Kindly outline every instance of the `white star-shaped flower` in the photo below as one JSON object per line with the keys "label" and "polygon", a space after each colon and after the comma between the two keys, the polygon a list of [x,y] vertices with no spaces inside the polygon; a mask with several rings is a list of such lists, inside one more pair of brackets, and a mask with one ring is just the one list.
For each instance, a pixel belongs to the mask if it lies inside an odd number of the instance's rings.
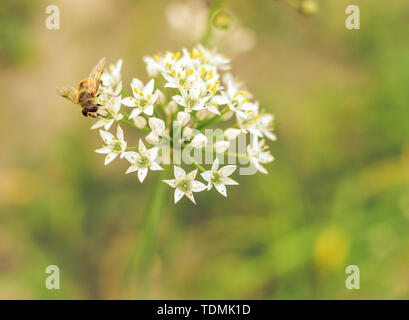
{"label": "white star-shaped flower", "polygon": [[166,183],[175,189],[174,198],[176,204],[185,194],[193,203],[197,204],[193,196],[193,192],[200,192],[208,188],[201,182],[194,180],[197,173],[197,169],[196,169],[188,174],[180,167],[174,166],[174,173],[175,179],[163,180]]}
{"label": "white star-shaped flower", "polygon": [[217,158],[216,158],[212,166],[211,170],[202,173],[201,175],[204,180],[208,181],[208,190],[212,190],[211,189],[214,185],[218,192],[227,197],[226,185],[238,185],[238,183],[229,177],[236,169],[236,165],[228,165],[223,167],[219,169],[219,162]]}
{"label": "white star-shaped flower", "polygon": [[101,154],[108,154],[105,158],[105,166],[111,162],[120,154],[120,158],[123,158],[124,152],[126,149],[127,143],[124,139],[123,131],[118,124],[116,135],[116,137],[109,132],[103,130],[99,130],[101,137],[105,144],[105,146],[94,151]]}
{"label": "white star-shaped flower", "polygon": [[120,60],[118,60],[116,64],[111,64],[104,72],[101,77],[102,87],[101,85],[102,91],[114,96],[118,96],[120,93],[122,89],[122,85],[121,72],[123,61],[121,58]]}
{"label": "white star-shaped flower", "polygon": [[99,112],[106,117],[98,119],[96,123],[90,129],[95,129],[99,128],[104,127],[105,130],[109,130],[112,125],[115,121],[120,121],[124,115],[120,114],[121,102],[121,97],[108,97],[105,95],[101,95],[98,100],[103,106]]}
{"label": "white star-shaped flower", "polygon": [[137,116],[143,112],[150,117],[153,113],[154,109],[154,104],[158,98],[158,92],[153,92],[154,88],[154,81],[152,78],[144,87],[142,82],[137,79],[133,79],[131,86],[134,97],[127,97],[122,99],[122,103],[126,106],[134,108],[130,114],[129,119],[131,119]]}
{"label": "white star-shaped flower", "polygon": [[254,136],[251,137],[251,142],[247,147],[247,152],[249,159],[250,163],[254,165],[257,170],[265,174],[267,174],[268,173],[266,169],[262,166],[262,164],[266,164],[272,162],[274,159],[267,147],[264,140],[258,141],[258,137],[254,135]]}
{"label": "white star-shaped flower", "polygon": [[154,147],[150,149],[146,149],[145,145],[143,144],[142,140],[139,140],[138,152],[131,151],[125,152],[124,156],[131,164],[131,165],[126,172],[126,174],[137,171],[139,180],[142,184],[148,172],[148,169],[155,171],[158,170],[164,170],[155,160],[158,154],[158,148]]}

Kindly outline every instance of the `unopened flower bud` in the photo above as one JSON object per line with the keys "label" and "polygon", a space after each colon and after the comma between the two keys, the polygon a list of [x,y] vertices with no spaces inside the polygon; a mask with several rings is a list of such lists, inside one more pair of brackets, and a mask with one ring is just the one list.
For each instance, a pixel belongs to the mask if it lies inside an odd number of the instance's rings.
{"label": "unopened flower bud", "polygon": [[174,101],[173,100],[169,102],[166,108],[171,112],[169,113],[173,113],[177,112],[178,108],[178,104]]}
{"label": "unopened flower bud", "polygon": [[162,135],[166,128],[165,123],[163,120],[158,118],[153,117],[149,119],[149,127],[152,129],[152,133],[158,136]]}
{"label": "unopened flower bud", "polygon": [[136,127],[140,129],[144,128],[145,127],[147,123],[146,119],[142,116],[138,116],[134,118],[133,117],[133,121]]}
{"label": "unopened flower bud", "polygon": [[232,140],[236,138],[241,132],[241,130],[239,129],[234,128],[230,128],[225,130],[224,135],[227,140]]}
{"label": "unopened flower bud", "polygon": [[183,135],[184,137],[189,138],[191,137],[193,133],[193,129],[187,126],[183,129]]}
{"label": "unopened flower bud", "polygon": [[231,144],[227,141],[220,140],[222,141],[217,141],[214,143],[214,147],[217,153],[222,153],[226,151],[229,147],[230,145]]}
{"label": "unopened flower bud", "polygon": [[180,126],[184,126],[189,123],[190,119],[190,114],[182,111],[177,114],[177,122],[179,125]]}
{"label": "unopened flower bud", "polygon": [[207,142],[207,138],[206,136],[202,134],[195,135],[191,143],[194,147],[198,148],[202,148],[202,147],[206,146]]}
{"label": "unopened flower bud", "polygon": [[159,104],[163,104],[165,101],[165,97],[162,91],[158,89],[154,92],[158,94],[158,97],[156,101]]}
{"label": "unopened flower bud", "polygon": [[146,141],[151,144],[154,145],[158,144],[160,140],[159,137],[152,132],[148,134],[145,138]]}
{"label": "unopened flower bud", "polygon": [[222,115],[221,118],[222,121],[226,121],[230,119],[234,114],[234,112],[232,111],[228,111],[228,112]]}
{"label": "unopened flower bud", "polygon": [[219,10],[221,11],[217,12],[213,19],[213,26],[216,28],[226,30],[232,25],[233,21],[232,15],[228,12],[224,10]]}

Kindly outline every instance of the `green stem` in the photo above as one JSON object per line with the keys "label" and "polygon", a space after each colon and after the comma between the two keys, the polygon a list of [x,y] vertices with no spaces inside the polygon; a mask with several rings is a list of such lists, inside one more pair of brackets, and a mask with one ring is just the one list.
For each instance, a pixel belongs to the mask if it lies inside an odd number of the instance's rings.
{"label": "green stem", "polygon": [[213,28],[212,24],[214,16],[222,7],[223,3],[223,1],[219,0],[218,1],[214,1],[210,9],[206,29],[200,41],[201,45],[207,46],[211,37],[212,33],[212,28]]}
{"label": "green stem", "polygon": [[170,166],[167,166],[156,183],[150,195],[144,214],[144,221],[142,231],[135,245],[135,249],[132,253],[124,275],[124,281],[131,281],[129,278],[132,273],[137,272],[136,277],[131,280],[137,281],[138,293],[148,296],[151,283],[152,271],[155,256],[157,252],[157,248],[159,225],[163,207],[166,184],[160,180],[167,179],[170,170]]}
{"label": "green stem", "polygon": [[203,166],[202,166],[194,160],[194,158],[189,155],[189,158],[192,162],[200,171],[204,172],[206,171]]}
{"label": "green stem", "polygon": [[151,130],[148,128],[147,127],[139,128],[135,125],[133,121],[128,120],[129,116],[129,114],[123,110],[120,111],[120,113],[125,116],[124,117],[124,118],[118,121],[133,127],[144,131],[149,133]]}

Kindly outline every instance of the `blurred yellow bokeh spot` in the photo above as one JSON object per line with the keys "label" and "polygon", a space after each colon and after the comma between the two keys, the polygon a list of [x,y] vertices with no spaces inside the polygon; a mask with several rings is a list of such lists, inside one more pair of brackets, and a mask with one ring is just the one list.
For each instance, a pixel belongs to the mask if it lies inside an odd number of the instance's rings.
{"label": "blurred yellow bokeh spot", "polygon": [[340,267],[344,262],[349,250],[349,242],[347,237],[344,232],[336,228],[331,227],[321,232],[317,239],[315,246],[314,252],[314,256],[315,262],[318,268],[323,271],[327,271],[334,270]]}

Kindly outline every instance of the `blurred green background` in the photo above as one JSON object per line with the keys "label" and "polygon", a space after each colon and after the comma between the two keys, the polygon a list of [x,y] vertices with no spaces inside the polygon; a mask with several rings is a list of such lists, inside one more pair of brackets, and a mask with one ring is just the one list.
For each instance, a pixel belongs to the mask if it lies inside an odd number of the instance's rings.
{"label": "blurred green background", "polygon": [[[0,299],[116,299],[120,298],[193,299],[409,299],[409,144],[409,59],[408,24],[409,4],[405,1],[320,1],[320,12],[313,16],[302,15],[282,0],[225,1],[225,5],[242,27],[252,30],[251,48],[230,50],[222,40],[217,47],[233,58],[233,73],[243,79],[264,108],[275,114],[278,141],[270,146],[276,160],[268,166],[269,175],[240,176],[240,186],[230,188],[227,200],[215,192],[197,194],[198,207],[185,200],[174,206],[171,189],[166,190],[166,203],[160,222],[159,244],[152,271],[152,284],[149,292],[142,292],[137,279],[124,284],[123,276],[130,253],[141,245],[139,236],[143,223],[142,214],[155,178],[150,174],[142,186],[133,175],[125,176],[126,162],[116,161],[104,168],[102,157],[92,151],[100,146],[100,136],[89,129],[93,122],[82,117],[79,109],[55,94],[55,86],[77,83],[101,56],[107,56],[110,62],[124,58],[123,80],[126,87],[134,76],[147,81],[143,56],[194,45],[196,40],[169,27],[169,1],[94,0],[28,1],[3,0],[0,10],[0,108],[2,116],[0,166]],[[345,7],[350,4],[360,5],[361,30],[348,31],[345,27]],[[50,4],[58,4],[61,14],[61,30],[47,30],[45,8]],[[345,268],[351,264],[359,266],[361,274],[361,290],[347,290]],[[45,268],[49,265],[60,266],[61,290],[47,290]],[[238,35],[237,48],[245,45]]]}

